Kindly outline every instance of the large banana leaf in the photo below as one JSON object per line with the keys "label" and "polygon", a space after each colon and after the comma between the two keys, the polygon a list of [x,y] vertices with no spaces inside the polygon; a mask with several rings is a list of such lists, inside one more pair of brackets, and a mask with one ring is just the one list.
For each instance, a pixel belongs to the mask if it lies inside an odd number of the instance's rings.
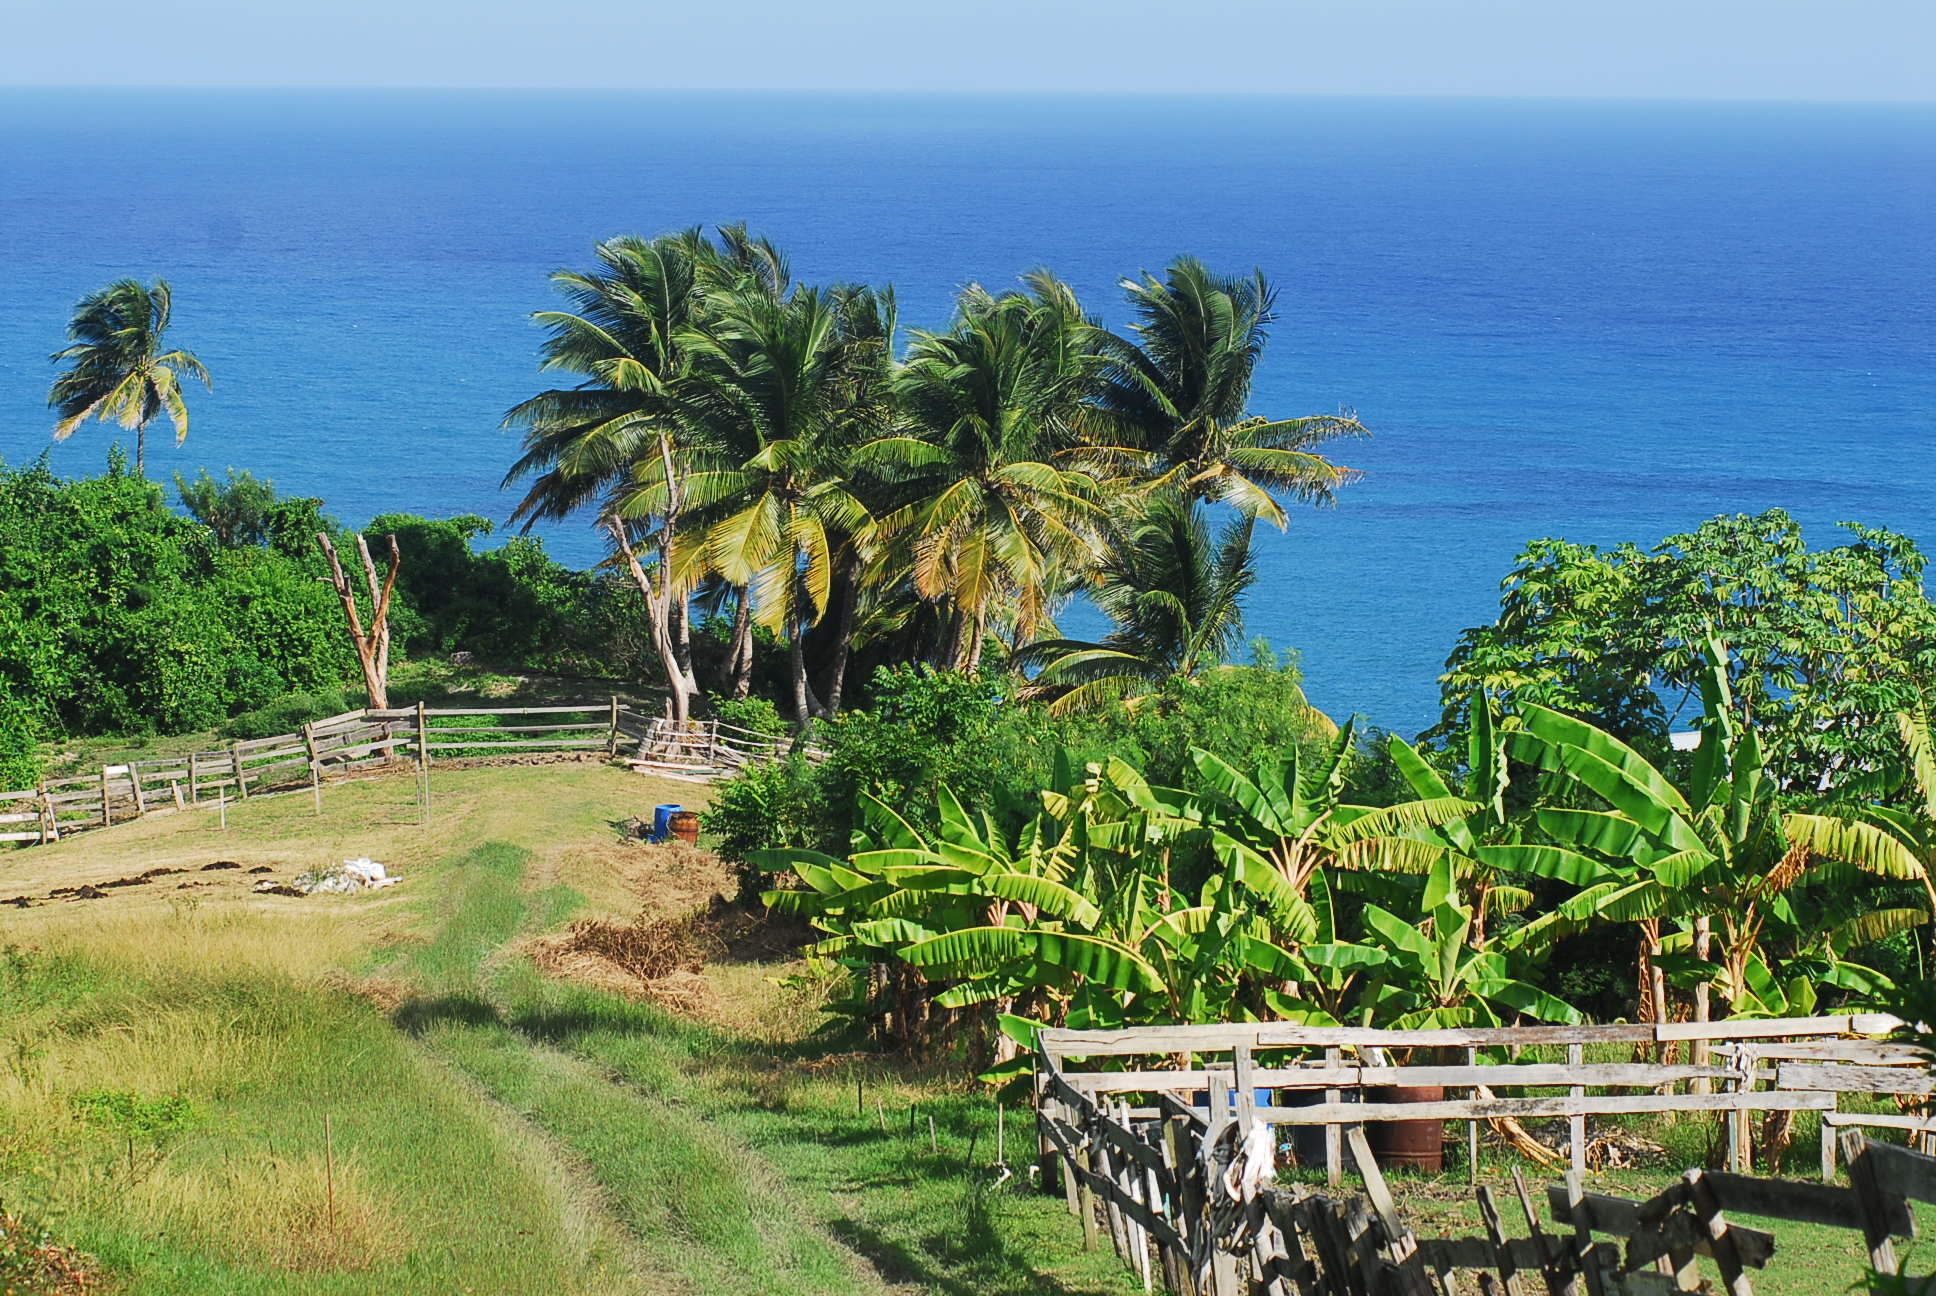
{"label": "large banana leaf", "polygon": [[984,926],[946,933],[907,946],[900,955],[913,966],[932,969],[947,975],[970,975],[991,970],[1018,958],[1031,957],[1049,965],[1080,974],[1090,981],[1119,991],[1158,992],[1163,986],[1154,968],[1132,949],[1112,941],[1073,933]]}

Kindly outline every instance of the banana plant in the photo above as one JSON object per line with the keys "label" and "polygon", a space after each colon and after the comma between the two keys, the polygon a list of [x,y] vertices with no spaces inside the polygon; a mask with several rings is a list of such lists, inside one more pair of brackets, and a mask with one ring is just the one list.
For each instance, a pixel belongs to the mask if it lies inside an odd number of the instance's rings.
{"label": "banana plant", "polygon": [[1473,919],[1469,937],[1474,948],[1484,948],[1491,919],[1520,911],[1532,902],[1529,890],[1507,882],[1482,856],[1481,848],[1521,842],[1527,819],[1508,810],[1509,764],[1498,710],[1482,690],[1475,690],[1468,712],[1464,784],[1456,794],[1441,775],[1415,748],[1394,734],[1387,747],[1397,769],[1415,793],[1415,800],[1356,818],[1344,835],[1350,839],[1338,850],[1338,866],[1349,871],[1424,873],[1442,860],[1448,860],[1472,895]]}
{"label": "banana plant", "polygon": [[1916,876],[1900,859],[1884,851],[1847,849],[1852,840],[1873,845],[1876,836],[1855,822],[1826,814],[1802,814],[1784,810],[1754,730],[1736,725],[1723,644],[1711,637],[1707,642],[1702,735],[1687,777],[1679,783],[1617,738],[1580,719],[1535,704],[1521,707],[1520,726],[1507,737],[1510,754],[1607,807],[1603,809],[1542,808],[1536,823],[1553,844],[1489,847],[1480,854],[1492,866],[1556,878],[1580,888],[1576,894],[1526,931],[1526,941],[1595,919],[1642,923],[1654,959],[1667,953],[1653,923],[1675,919],[1687,924],[1695,958],[1715,961],[1713,983],[1730,1005],[1749,1005],[1749,966],[1769,925],[1800,932],[1809,928],[1796,907],[1797,890],[1808,881],[1846,879],[1848,866],[1888,879]]}
{"label": "banana plant", "polygon": [[1499,1025],[1506,1018],[1521,1016],[1549,1022],[1576,1023],[1583,1019],[1577,1008],[1517,976],[1505,950],[1474,948],[1469,939],[1475,908],[1460,897],[1450,857],[1434,864],[1413,912],[1402,916],[1376,905],[1366,905],[1361,916],[1367,930],[1354,955],[1371,958],[1363,967],[1368,974],[1353,1013],[1359,1024],[1387,1029],[1425,1029]]}

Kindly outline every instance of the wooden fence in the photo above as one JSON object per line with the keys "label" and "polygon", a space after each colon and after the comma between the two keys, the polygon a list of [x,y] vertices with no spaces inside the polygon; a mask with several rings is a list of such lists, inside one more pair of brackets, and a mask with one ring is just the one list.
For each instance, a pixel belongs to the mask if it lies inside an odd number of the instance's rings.
{"label": "wooden fence", "polygon": [[[1849,1188],[1750,1178],[1742,1142],[1731,1172],[1692,1171],[1645,1203],[1586,1192],[1577,1154],[1588,1114],[1673,1110],[1739,1112],[1817,1110],[1831,1116],[1840,1092],[1928,1094],[1928,1055],[1868,1037],[1897,1025],[1892,1018],[1869,1016],[1664,1026],[1677,1040],[1717,1040],[1728,1048],[1723,1066],[1587,1063],[1574,1054],[1567,1064],[1466,1061],[1463,1065],[1395,1065],[1377,1054],[1397,1048],[1511,1050],[1642,1042],[1629,1027],[1508,1028],[1494,1031],[1377,1032],[1262,1025],[1109,1032],[1043,1031],[1037,1074],[1038,1121],[1047,1176],[1056,1175],[1091,1247],[1105,1229],[1122,1260],[1153,1290],[1157,1281],[1182,1296],[1406,1296],[1456,1292],[1609,1296],[1699,1289],[1694,1257],[1708,1257],[1731,1296],[1752,1292],[1747,1270],[1764,1266],[1774,1251],[1773,1235],[1727,1222],[1728,1211],[1860,1230],[1876,1268],[1896,1273],[1892,1236],[1913,1235],[1906,1200],[1936,1201],[1936,1160],[1826,1122],[1822,1137],[1848,1158]],[[1362,1122],[1370,1119],[1466,1119],[1475,1159],[1480,1119],[1564,1116],[1573,1135],[1576,1167],[1545,1193],[1556,1231],[1547,1232],[1517,1170],[1512,1175],[1527,1236],[1511,1239],[1489,1189],[1475,1189],[1486,1236],[1418,1239],[1403,1222],[1369,1148]],[[1364,1196],[1350,1198],[1272,1182],[1279,1126],[1323,1125],[1328,1183],[1337,1188],[1347,1156],[1364,1182]],[[1563,1087],[1565,1094],[1411,1104],[1344,1101],[1366,1084],[1441,1084],[1469,1089]],[[1178,1063],[1169,1070],[1071,1071],[1071,1059],[1128,1059],[1142,1055]],[[1323,1094],[1314,1105],[1279,1108],[1257,1099],[1281,1089]],[[1725,1086],[1709,1092],[1673,1093],[1677,1084],[1703,1082]],[[1589,1088],[1649,1088],[1647,1095],[1588,1094]],[[1231,1053],[1230,1064],[1197,1064],[1192,1054]],[[1319,1053],[1308,1063],[1281,1053]]]}
{"label": "wooden fence", "polygon": [[711,779],[786,754],[791,743],[715,721],[694,721],[680,727],[633,710],[612,698],[596,703],[534,707],[405,708],[354,711],[309,722],[297,732],[235,742],[222,749],[103,766],[97,773],[47,781],[31,789],[0,791],[0,842],[34,845],[160,811],[219,805],[318,783],[330,774],[407,761],[427,770],[434,763],[536,755],[551,752],[600,752],[641,768]]}

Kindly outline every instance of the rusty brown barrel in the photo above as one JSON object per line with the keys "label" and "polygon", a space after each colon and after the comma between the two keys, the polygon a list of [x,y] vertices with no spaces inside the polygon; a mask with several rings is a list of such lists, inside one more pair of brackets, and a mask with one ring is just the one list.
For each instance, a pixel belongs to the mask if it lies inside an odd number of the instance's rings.
{"label": "rusty brown barrel", "polygon": [[669,818],[668,828],[673,836],[690,845],[697,845],[700,828],[700,817],[695,811],[682,810],[672,814]]}
{"label": "rusty brown barrel", "polygon": [[[1366,1132],[1371,1149],[1380,1165],[1389,1168],[1403,1168],[1434,1174],[1442,1171],[1444,1126],[1441,1120],[1399,1120],[1368,1123]],[[1444,1097],[1443,1086],[1393,1086],[1372,1088],[1366,1092],[1366,1101],[1374,1103],[1440,1102]]]}

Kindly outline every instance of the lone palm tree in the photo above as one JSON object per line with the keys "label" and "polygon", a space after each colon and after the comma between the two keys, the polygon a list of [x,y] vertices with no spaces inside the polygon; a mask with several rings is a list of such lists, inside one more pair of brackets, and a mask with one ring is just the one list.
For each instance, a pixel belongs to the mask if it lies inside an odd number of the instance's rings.
{"label": "lone palm tree", "polygon": [[69,345],[52,356],[52,361],[70,365],[51,385],[48,402],[58,415],[53,438],[64,441],[91,417],[114,422],[137,433],[136,475],[145,477],[145,426],[165,412],[174,426],[178,445],[187,437],[190,416],[180,388],[184,373],[212,386],[206,369],[190,351],[163,349],[171,318],[172,295],[168,283],[160,278],[147,287],[132,279],[121,279],[82,299],[76,306],[68,328]]}
{"label": "lone palm tree", "polygon": [[1154,474],[1156,486],[1179,488],[1187,497],[1227,503],[1283,528],[1288,520],[1272,492],[1309,502],[1325,504],[1356,475],[1316,453],[1316,447],[1339,437],[1366,435],[1363,426],[1348,414],[1281,419],[1251,415],[1248,408],[1256,368],[1274,318],[1274,292],[1259,270],[1244,278],[1217,276],[1193,257],[1173,261],[1161,279],[1148,275],[1122,283],[1136,317],[1130,336],[1105,334],[1100,349],[1110,360],[1096,399],[1096,425],[1089,434],[1106,456],[1141,460]]}
{"label": "lone palm tree", "polygon": [[1055,696],[1050,710],[1060,713],[1107,701],[1134,700],[1173,678],[1189,679],[1224,662],[1242,637],[1241,597],[1255,579],[1250,547],[1254,518],[1239,514],[1213,542],[1200,505],[1173,492],[1147,497],[1145,510],[1116,523],[1111,542],[1105,546],[1092,597],[1115,627],[1100,642],[1048,639],[1026,646],[1018,655],[1018,663],[1047,662],[1030,691],[1037,696]]}

